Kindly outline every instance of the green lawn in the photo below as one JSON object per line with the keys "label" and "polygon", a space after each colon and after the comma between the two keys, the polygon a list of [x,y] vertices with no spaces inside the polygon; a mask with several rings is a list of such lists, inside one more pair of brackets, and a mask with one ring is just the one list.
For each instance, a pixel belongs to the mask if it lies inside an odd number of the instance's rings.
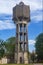
{"label": "green lawn", "polygon": [[39,64],[41,63],[37,63],[35,64],[0,64],[1,65],[43,65],[43,63]]}
{"label": "green lawn", "polygon": [[34,65],[32,64],[0,64],[1,65]]}

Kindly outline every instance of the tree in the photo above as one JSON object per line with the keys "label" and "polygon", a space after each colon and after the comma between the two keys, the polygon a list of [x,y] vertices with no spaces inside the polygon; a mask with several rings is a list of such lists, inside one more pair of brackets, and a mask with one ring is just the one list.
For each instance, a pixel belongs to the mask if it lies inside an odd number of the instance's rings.
{"label": "tree", "polygon": [[4,55],[5,51],[2,47],[0,50],[0,57],[1,59]]}
{"label": "tree", "polygon": [[14,56],[15,46],[15,37],[10,37],[12,38],[8,38],[6,41],[0,40],[0,58],[1,58],[6,55],[10,55],[9,56],[11,55],[13,57]]}
{"label": "tree", "polygon": [[31,59],[33,62],[34,64],[35,59],[35,55],[34,50],[31,54]]}
{"label": "tree", "polygon": [[43,60],[43,33],[42,33],[37,36],[35,45],[37,57],[38,59],[38,61]]}
{"label": "tree", "polygon": [[0,58],[2,58],[5,53],[5,52],[3,44],[4,41],[0,39]]}
{"label": "tree", "polygon": [[15,48],[15,37],[10,37],[12,38],[7,39],[4,43],[6,50],[6,54],[14,54]]}

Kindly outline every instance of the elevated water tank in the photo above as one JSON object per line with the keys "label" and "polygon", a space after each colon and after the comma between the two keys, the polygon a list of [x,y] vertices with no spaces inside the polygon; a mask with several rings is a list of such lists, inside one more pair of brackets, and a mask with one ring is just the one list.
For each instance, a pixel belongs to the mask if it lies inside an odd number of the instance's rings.
{"label": "elevated water tank", "polygon": [[14,8],[13,6],[13,19],[15,22],[18,21],[26,20],[28,23],[30,20],[30,7],[26,5],[22,2],[20,2],[18,6],[17,4]]}

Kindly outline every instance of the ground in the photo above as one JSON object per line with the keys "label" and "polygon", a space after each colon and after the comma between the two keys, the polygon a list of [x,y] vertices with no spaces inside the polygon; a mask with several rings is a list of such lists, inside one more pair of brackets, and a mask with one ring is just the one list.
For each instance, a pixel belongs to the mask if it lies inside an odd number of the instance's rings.
{"label": "ground", "polygon": [[34,65],[32,64],[0,64],[1,65]]}
{"label": "ground", "polygon": [[43,65],[43,64],[0,64],[1,65]]}
{"label": "ground", "polygon": [[0,64],[1,65],[34,65],[32,64]]}

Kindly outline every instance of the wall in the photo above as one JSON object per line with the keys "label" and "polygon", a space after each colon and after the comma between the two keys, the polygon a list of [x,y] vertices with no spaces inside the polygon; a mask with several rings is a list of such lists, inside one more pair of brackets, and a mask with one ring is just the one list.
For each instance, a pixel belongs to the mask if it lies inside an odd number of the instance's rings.
{"label": "wall", "polygon": [[7,58],[6,57],[2,57],[4,58],[0,59],[0,64],[7,64]]}

